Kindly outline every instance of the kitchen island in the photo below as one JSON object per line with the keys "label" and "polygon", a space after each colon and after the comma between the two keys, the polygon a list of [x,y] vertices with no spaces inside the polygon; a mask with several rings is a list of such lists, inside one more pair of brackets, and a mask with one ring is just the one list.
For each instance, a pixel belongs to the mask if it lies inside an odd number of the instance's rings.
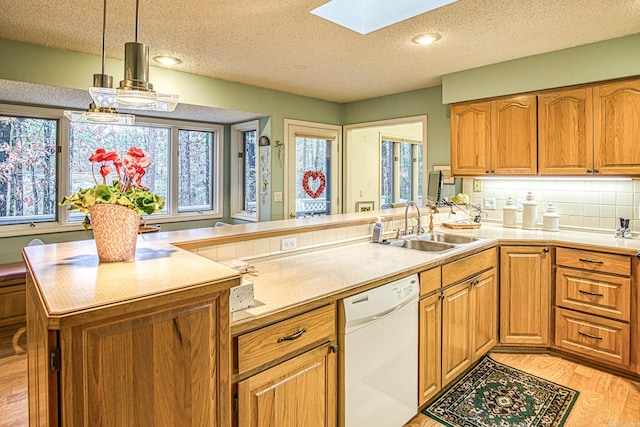
{"label": "kitchen island", "polygon": [[26,289],[29,385],[29,418],[31,426],[58,426],[193,425],[228,426],[230,422],[230,370],[229,289],[241,283],[238,272],[169,244],[139,240],[134,262],[99,263],[93,241],[27,247],[23,250],[28,269]]}

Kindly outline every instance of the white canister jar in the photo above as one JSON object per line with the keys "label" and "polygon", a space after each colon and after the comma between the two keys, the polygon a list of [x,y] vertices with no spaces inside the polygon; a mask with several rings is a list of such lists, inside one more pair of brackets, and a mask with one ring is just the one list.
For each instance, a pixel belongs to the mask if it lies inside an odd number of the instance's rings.
{"label": "white canister jar", "polygon": [[559,231],[559,215],[556,211],[554,206],[551,202],[547,207],[547,211],[543,215],[543,230],[548,231]]}
{"label": "white canister jar", "polygon": [[526,229],[537,229],[538,202],[534,198],[532,192],[528,192],[526,199],[523,202],[523,220],[522,227]]}
{"label": "white canister jar", "polygon": [[513,198],[507,197],[505,204],[503,208],[503,226],[512,228],[516,227],[517,217],[517,207]]}

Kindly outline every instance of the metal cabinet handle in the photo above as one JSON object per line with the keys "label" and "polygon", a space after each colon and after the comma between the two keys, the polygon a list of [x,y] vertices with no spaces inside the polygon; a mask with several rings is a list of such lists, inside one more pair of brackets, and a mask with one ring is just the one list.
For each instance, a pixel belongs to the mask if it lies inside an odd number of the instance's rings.
{"label": "metal cabinet handle", "polygon": [[285,341],[289,341],[297,339],[301,337],[307,330],[304,326],[302,329],[301,329],[297,332],[289,336],[281,337],[280,336],[277,340],[278,343]]}
{"label": "metal cabinet handle", "polygon": [[579,261],[584,262],[598,264],[604,264],[604,262],[599,260],[593,260],[589,259],[579,258]]}
{"label": "metal cabinet handle", "polygon": [[605,296],[603,294],[599,293],[592,292],[579,289],[578,291],[581,293],[593,296],[601,297]]}
{"label": "metal cabinet handle", "polygon": [[601,336],[593,335],[579,331],[578,330],[578,334],[582,335],[589,338],[601,340],[604,339]]}

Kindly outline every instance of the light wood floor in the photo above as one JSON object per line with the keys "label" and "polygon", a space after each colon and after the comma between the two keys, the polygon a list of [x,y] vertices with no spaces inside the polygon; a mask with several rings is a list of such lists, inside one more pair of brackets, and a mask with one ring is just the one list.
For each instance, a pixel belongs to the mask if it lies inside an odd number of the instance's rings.
{"label": "light wood floor", "polygon": [[[601,427],[640,427],[640,383],[632,381],[606,373],[550,355],[533,355],[492,353],[495,360],[549,380],[578,390],[580,395],[565,424],[566,427],[596,426]],[[0,427],[28,427],[27,387],[27,362],[25,353],[0,358]],[[429,427],[442,425],[421,414],[403,427]],[[1,335],[4,328],[0,328]]]}
{"label": "light wood floor", "polygon": [[[580,392],[579,396],[564,425],[566,427],[583,427],[587,426],[608,427],[640,427],[640,383],[636,382],[568,361],[556,356],[541,354],[512,354],[492,353],[491,356],[497,361],[548,380],[574,389]],[[420,414],[403,427],[431,427],[444,425]]]}

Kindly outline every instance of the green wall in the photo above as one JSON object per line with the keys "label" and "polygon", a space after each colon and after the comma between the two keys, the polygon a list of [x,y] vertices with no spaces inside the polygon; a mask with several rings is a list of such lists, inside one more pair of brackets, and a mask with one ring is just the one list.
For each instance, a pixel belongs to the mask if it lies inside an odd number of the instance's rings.
{"label": "green wall", "polygon": [[429,171],[433,165],[445,165],[450,163],[449,132],[449,120],[448,107],[442,103],[442,88],[438,86],[350,103],[344,105],[343,112],[343,125],[347,125],[374,121],[422,115],[427,115],[427,158]]}
{"label": "green wall", "polygon": [[632,76],[640,75],[640,33],[624,37],[533,56],[445,75],[442,80],[443,94],[443,103],[447,104],[464,101],[525,92]]}

